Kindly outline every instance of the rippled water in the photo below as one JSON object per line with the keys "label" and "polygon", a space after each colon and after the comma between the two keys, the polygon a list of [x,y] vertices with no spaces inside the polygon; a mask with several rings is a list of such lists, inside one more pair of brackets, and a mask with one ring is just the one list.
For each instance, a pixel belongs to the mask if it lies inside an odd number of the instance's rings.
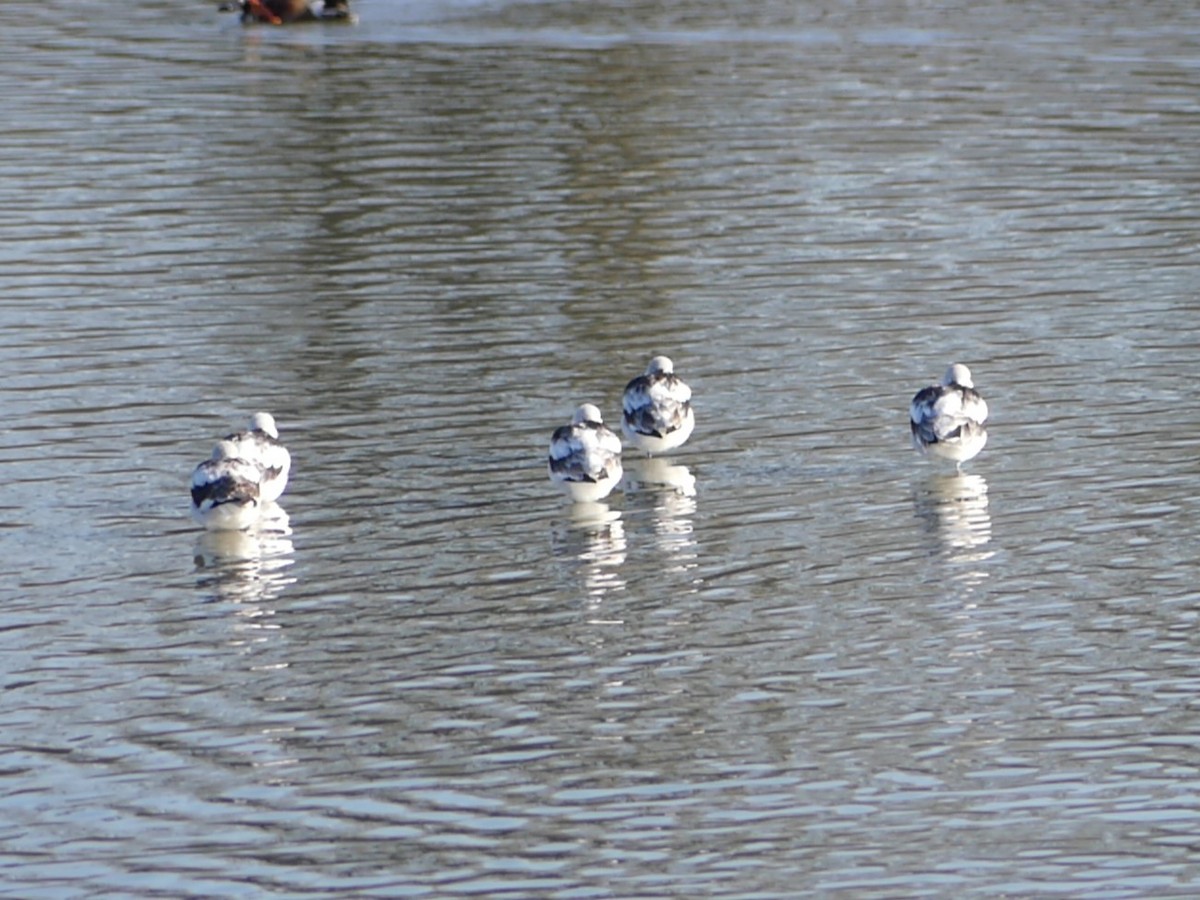
{"label": "rippled water", "polygon": [[[49,0],[8,23],[0,171],[0,352],[5,431],[0,447],[0,894],[19,897],[336,895],[405,897],[1192,896],[1200,889],[1198,538],[1200,303],[1200,17],[1192,4],[942,4],[359,3],[357,27],[245,29],[207,4],[146,3],[134,10]],[[670,461],[629,460],[629,485],[606,506],[571,509],[544,478],[548,434],[587,399],[615,418],[621,388],[654,353],[669,353],[696,393],[697,433]],[[259,407],[274,411],[296,463],[283,508],[259,535],[201,535],[187,518],[186,477],[218,437]],[[908,448],[907,400],[955,359],[969,362],[993,412],[989,447],[958,477]]]}

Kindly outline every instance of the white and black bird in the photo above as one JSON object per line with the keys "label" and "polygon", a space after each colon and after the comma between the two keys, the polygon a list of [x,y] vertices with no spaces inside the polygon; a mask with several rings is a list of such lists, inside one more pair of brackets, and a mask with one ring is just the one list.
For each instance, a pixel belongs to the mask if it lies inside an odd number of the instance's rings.
{"label": "white and black bird", "polygon": [[279,434],[273,416],[267,412],[258,412],[249,418],[247,430],[228,435],[225,439],[236,444],[236,457],[261,465],[263,472],[260,499],[264,502],[275,502],[286,489],[290,473],[291,459],[288,451],[279,440]]}
{"label": "white and black bird", "polygon": [[260,516],[262,505],[260,486],[264,472],[259,464],[239,457],[237,445],[228,439],[217,443],[210,459],[203,462],[194,470],[191,484],[192,516],[209,530],[243,530],[255,524]]}
{"label": "white and black bird", "polygon": [[622,446],[619,438],[604,425],[599,409],[594,404],[583,404],[576,410],[570,424],[559,427],[553,433],[549,449],[548,470],[550,480],[577,502],[596,502],[608,496],[621,480],[623,473],[621,461]]}
{"label": "white and black bird", "polygon": [[622,428],[625,437],[636,447],[649,455],[665,453],[682,445],[690,437],[695,425],[694,413],[691,406],[691,388],[675,374],[672,360],[665,356],[657,356],[651,359],[644,374],[631,380],[624,389]]}
{"label": "white and black bird", "polygon": [[988,405],[975,389],[969,367],[958,362],[948,368],[940,383],[928,386],[917,393],[910,403],[910,421],[914,448],[922,452],[955,462],[957,470],[961,471],[961,464],[979,454],[988,440],[985,425],[988,415]]}

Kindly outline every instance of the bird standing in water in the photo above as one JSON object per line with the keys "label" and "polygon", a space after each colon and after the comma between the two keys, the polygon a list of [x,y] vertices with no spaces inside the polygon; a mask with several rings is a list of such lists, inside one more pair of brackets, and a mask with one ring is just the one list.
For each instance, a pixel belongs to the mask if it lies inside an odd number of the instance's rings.
{"label": "bird standing in water", "polygon": [[690,436],[696,423],[691,405],[691,388],[675,374],[672,360],[665,356],[655,356],[650,362],[644,374],[633,379],[626,386],[623,397],[622,431],[627,439],[636,447],[648,455],[665,453],[682,445]]}
{"label": "bird standing in water", "polygon": [[923,453],[954,461],[960,473],[962,463],[971,459],[980,453],[987,441],[987,432],[984,424],[988,416],[988,405],[974,388],[971,372],[965,364],[957,363],[949,366],[940,383],[925,387],[915,395],[910,404],[910,422],[914,448]]}
{"label": "bird standing in water", "polygon": [[251,416],[246,430],[228,435],[224,439],[235,444],[237,457],[258,464],[263,470],[260,488],[262,502],[274,502],[280,497],[287,485],[290,472],[291,459],[288,451],[279,440],[279,435],[273,415],[266,412],[259,412]]}
{"label": "bird standing in water", "polygon": [[554,431],[549,449],[548,468],[549,479],[577,502],[594,502],[606,498],[621,480],[623,474],[620,439],[604,425],[599,409],[594,404],[582,404],[575,412],[570,424],[559,427]]}
{"label": "bird standing in water", "polygon": [[261,511],[260,483],[264,472],[257,463],[238,457],[238,446],[228,439],[217,443],[210,459],[199,464],[194,471],[191,484],[192,516],[209,530],[243,530],[258,522]]}

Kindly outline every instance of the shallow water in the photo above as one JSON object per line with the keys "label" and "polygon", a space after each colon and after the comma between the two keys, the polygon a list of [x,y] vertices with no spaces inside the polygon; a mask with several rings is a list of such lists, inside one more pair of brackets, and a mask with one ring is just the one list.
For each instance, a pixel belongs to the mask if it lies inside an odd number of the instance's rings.
{"label": "shallow water", "polygon": [[[1088,4],[797,7],[793,4],[422,4],[361,0],[357,27],[244,29],[206,4],[143,3],[135,18],[60,1],[35,5],[9,27],[4,142],[0,143],[0,389],[6,414],[0,501],[0,892],[7,896],[941,896],[1193,896],[1198,888],[1197,559],[1200,168],[1200,15],[1186,3],[1108,9]],[[628,488],[600,507],[567,507],[544,477],[548,435],[587,399],[615,420],[621,387],[655,353],[669,353],[696,393],[697,432],[669,461],[628,459]],[[187,517],[186,477],[216,439],[257,408],[273,410],[294,458],[293,481],[270,525],[257,535],[202,535]],[[960,477],[911,453],[905,420],[908,398],[954,360],[968,361],[993,412],[989,445]]]}

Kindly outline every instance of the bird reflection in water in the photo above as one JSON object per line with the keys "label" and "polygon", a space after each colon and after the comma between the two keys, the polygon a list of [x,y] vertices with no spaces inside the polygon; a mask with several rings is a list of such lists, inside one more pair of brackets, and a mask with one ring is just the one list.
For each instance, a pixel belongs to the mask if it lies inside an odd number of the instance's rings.
{"label": "bird reflection in water", "polygon": [[692,518],[696,511],[696,479],[686,465],[674,464],[667,459],[652,457],[630,460],[625,469],[626,493],[636,497],[639,493],[653,497],[656,546],[660,554],[675,563],[674,571],[684,571],[697,566],[697,552]]}
{"label": "bird reflection in water", "polygon": [[575,563],[575,574],[581,576],[589,607],[596,608],[609,593],[624,590],[626,582],[619,569],[625,563],[627,546],[624,525],[619,511],[613,510],[604,502],[573,503],[565,512],[566,519],[552,530],[552,548],[555,555]]}
{"label": "bird reflection in water", "polygon": [[917,517],[925,524],[927,534],[932,537],[930,554],[962,568],[951,578],[968,586],[977,585],[987,577],[987,572],[979,565],[993,556],[995,551],[988,548],[992,535],[991,519],[988,510],[988,482],[979,474],[953,474],[949,475],[933,475],[923,481],[914,492],[914,503]]}
{"label": "bird reflection in water", "polygon": [[296,580],[287,573],[294,561],[294,549],[290,536],[292,532],[287,513],[275,503],[264,505],[260,522],[254,528],[241,531],[205,531],[198,539],[194,555],[198,587],[214,601],[238,604],[237,614],[241,629],[255,634],[245,636],[245,642],[266,639],[259,631],[273,627],[261,621],[274,613],[264,605],[280,595],[284,588]]}
{"label": "bird reflection in water", "polygon": [[674,464],[668,460],[658,457],[627,460],[625,471],[625,485],[627,490],[632,491],[651,489],[666,489],[685,497],[694,497],[696,493],[696,480],[686,465]]}

